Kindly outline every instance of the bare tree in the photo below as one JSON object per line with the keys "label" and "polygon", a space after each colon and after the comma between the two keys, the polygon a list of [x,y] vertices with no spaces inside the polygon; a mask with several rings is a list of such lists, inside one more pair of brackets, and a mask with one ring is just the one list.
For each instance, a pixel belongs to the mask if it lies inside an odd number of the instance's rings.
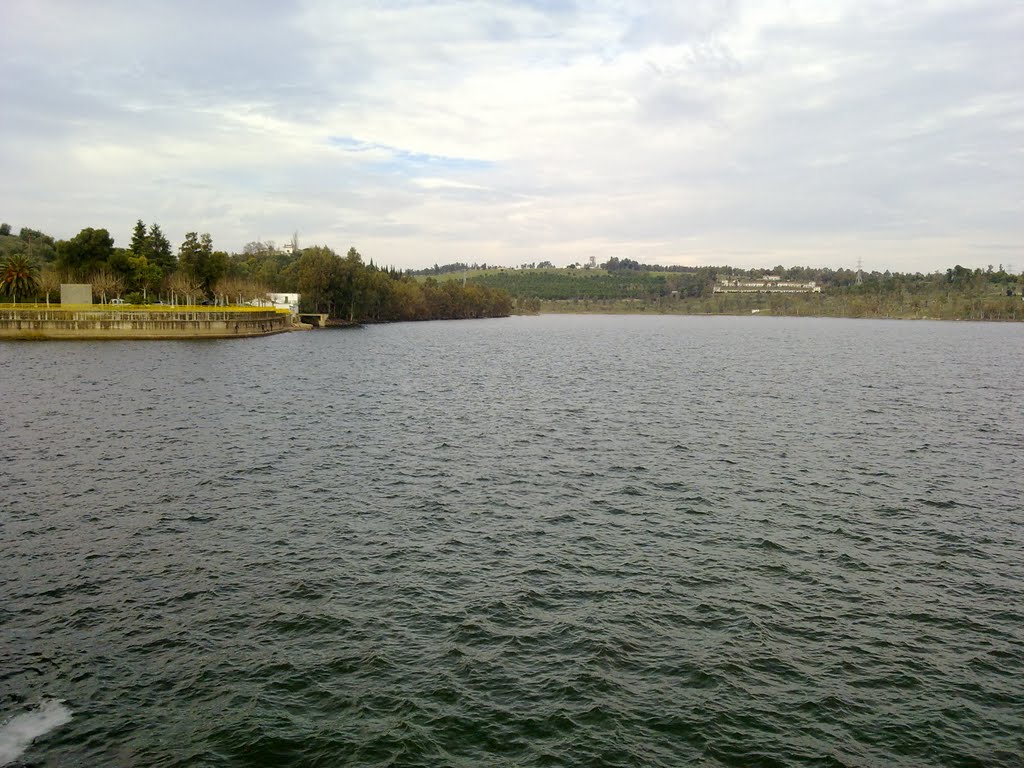
{"label": "bare tree", "polygon": [[233,302],[238,304],[242,304],[242,294],[244,291],[246,281],[244,279],[235,277],[223,277],[216,282],[213,287],[213,291],[218,304],[227,305]]}
{"label": "bare tree", "polygon": [[264,303],[268,288],[257,281],[250,278],[236,277],[225,277],[217,281],[213,288],[218,304],[227,305],[233,303],[237,305],[241,305],[258,300]]}
{"label": "bare tree", "polygon": [[167,285],[172,297],[172,304],[178,304],[177,298],[185,298],[187,303],[191,305],[200,290],[200,284],[193,276],[183,272],[179,271],[170,275],[167,279]]}
{"label": "bare tree", "polygon": [[255,280],[250,279],[244,281],[241,294],[245,300],[250,302],[259,298],[265,297],[268,291],[267,287],[261,283]]}
{"label": "bare tree", "polygon": [[274,241],[263,241],[258,240],[247,243],[243,248],[243,253],[248,256],[253,256],[262,257],[276,253],[277,249]]}
{"label": "bare tree", "polygon": [[50,294],[59,292],[62,280],[58,272],[48,267],[41,270],[38,281],[38,288],[45,296],[47,306],[50,307]]}
{"label": "bare tree", "polygon": [[122,278],[105,270],[93,274],[90,279],[93,296],[101,298],[101,303],[107,303],[107,294],[118,295],[123,291],[124,285]]}
{"label": "bare tree", "polygon": [[219,305],[226,305],[234,292],[235,278],[231,277],[222,277],[215,282],[212,286],[212,291],[214,295],[215,302]]}

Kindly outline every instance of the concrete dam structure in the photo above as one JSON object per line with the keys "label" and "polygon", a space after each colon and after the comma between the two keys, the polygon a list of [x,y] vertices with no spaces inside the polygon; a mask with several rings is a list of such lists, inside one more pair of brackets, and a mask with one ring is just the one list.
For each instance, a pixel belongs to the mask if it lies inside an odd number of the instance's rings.
{"label": "concrete dam structure", "polygon": [[307,328],[287,311],[272,309],[251,309],[239,307],[177,307],[161,308],[93,306],[67,307],[37,307],[0,307],[0,339],[174,339],[254,337]]}

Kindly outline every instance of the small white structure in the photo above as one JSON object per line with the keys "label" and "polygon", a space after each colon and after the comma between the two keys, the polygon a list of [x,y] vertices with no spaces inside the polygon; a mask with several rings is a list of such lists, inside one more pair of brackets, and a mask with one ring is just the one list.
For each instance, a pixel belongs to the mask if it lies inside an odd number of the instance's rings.
{"label": "small white structure", "polygon": [[253,300],[250,304],[254,306],[269,307],[276,309],[286,309],[293,314],[297,314],[299,309],[300,293],[267,293],[262,298]]}

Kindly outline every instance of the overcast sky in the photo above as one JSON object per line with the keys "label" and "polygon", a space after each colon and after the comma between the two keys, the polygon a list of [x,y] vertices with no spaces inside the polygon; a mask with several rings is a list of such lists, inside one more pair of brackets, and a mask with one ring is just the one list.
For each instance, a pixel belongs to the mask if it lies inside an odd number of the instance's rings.
{"label": "overcast sky", "polygon": [[557,265],[616,256],[666,264],[854,266],[860,257],[866,269],[920,271],[1004,263],[1024,271],[1024,4],[1019,0],[794,0],[644,1],[264,0],[1,1],[0,16],[0,220],[68,238],[87,226],[106,228],[124,246],[137,219],[159,223],[176,247],[189,230],[211,233],[216,247],[234,252],[256,239],[285,242],[298,230],[300,245],[356,246],[368,260],[404,268],[463,260],[511,265],[549,259]]}

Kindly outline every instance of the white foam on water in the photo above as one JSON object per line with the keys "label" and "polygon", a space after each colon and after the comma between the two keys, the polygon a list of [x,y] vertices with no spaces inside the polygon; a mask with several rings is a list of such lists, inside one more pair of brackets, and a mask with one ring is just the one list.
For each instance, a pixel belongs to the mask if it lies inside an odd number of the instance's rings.
{"label": "white foam on water", "polygon": [[43,701],[33,709],[14,716],[0,725],[0,766],[6,765],[18,759],[28,748],[35,739],[69,722],[73,713],[58,699],[49,699]]}

